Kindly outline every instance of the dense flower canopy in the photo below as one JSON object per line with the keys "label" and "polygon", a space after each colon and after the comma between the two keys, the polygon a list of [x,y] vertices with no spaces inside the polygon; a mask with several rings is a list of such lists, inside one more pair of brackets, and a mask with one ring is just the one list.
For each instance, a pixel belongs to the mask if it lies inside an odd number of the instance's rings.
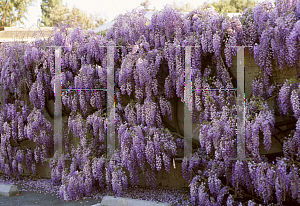
{"label": "dense flower canopy", "polygon": [[[169,172],[178,154],[184,147],[184,142],[177,127],[175,130],[168,125],[166,120],[178,122],[176,113],[178,99],[184,102],[185,80],[185,46],[192,46],[192,86],[196,90],[193,94],[193,109],[192,122],[198,124],[199,138],[199,147],[191,157],[182,159],[182,176],[190,184],[191,200],[194,204],[205,205],[234,205],[233,190],[235,199],[245,194],[265,204],[276,201],[281,204],[285,201],[291,204],[300,203],[299,178],[300,140],[300,0],[283,2],[278,0],[275,7],[271,2],[258,3],[253,9],[248,9],[239,17],[230,18],[226,15],[204,7],[184,15],[169,5],[153,14],[150,22],[146,19],[144,10],[134,10],[116,18],[113,27],[109,29],[106,36],[98,35],[91,31],[86,32],[79,28],[68,30],[62,27],[57,29],[54,36],[46,40],[37,40],[32,43],[3,43],[0,48],[0,75],[1,102],[0,125],[1,142],[0,155],[0,169],[9,174],[18,176],[24,173],[22,164],[24,160],[28,172],[36,173],[36,165],[39,161],[44,164],[46,158],[53,150],[53,130],[51,125],[49,103],[54,100],[55,60],[53,45],[59,46],[70,45],[72,47],[62,47],[62,89],[86,88],[106,88],[107,70],[107,45],[115,45],[114,53],[115,71],[116,115],[115,120],[118,146],[111,160],[107,162],[105,158],[106,142],[106,91],[62,91],[63,115],[68,117],[68,122],[64,136],[64,141],[68,142],[68,133],[80,140],[76,145],[65,144],[67,154],[73,161],[68,168],[62,159],[50,161],[52,184],[61,185],[59,194],[63,200],[73,200],[91,195],[94,189],[109,188],[120,197],[127,188],[139,185],[139,170],[145,175],[147,187],[156,187],[157,172],[164,169]],[[255,62],[263,70],[263,76],[253,79],[251,98],[246,100],[245,127],[246,156],[254,160],[249,161],[229,160],[236,155],[236,111],[235,96],[233,92],[221,90],[204,91],[200,88],[234,88],[234,82],[229,71],[237,51],[235,46],[251,45],[250,51],[254,54]],[[266,150],[270,150],[275,129],[276,111],[296,121],[295,127],[283,144],[284,155],[273,162],[267,160],[260,154],[259,147],[261,143]],[[288,67],[294,67],[299,75],[279,86],[272,80],[272,73],[277,64],[282,71]],[[36,147],[32,149],[21,146],[21,141],[29,140],[36,143]],[[268,102],[271,97],[276,97],[277,101],[275,109]],[[250,197],[247,205],[253,205]]]}

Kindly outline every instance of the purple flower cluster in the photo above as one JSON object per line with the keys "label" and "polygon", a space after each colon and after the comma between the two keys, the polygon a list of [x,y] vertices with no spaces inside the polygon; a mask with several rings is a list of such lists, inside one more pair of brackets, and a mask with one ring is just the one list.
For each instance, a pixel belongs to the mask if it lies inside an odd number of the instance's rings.
{"label": "purple flower cluster", "polygon": [[155,168],[156,157],[154,148],[154,144],[153,141],[149,140],[148,139],[145,149],[146,159],[149,164],[150,165],[152,170],[156,169]]}
{"label": "purple flower cluster", "polygon": [[297,90],[293,90],[291,93],[291,98],[290,96],[291,103],[295,118],[298,119],[300,118],[300,96],[299,98],[300,94],[300,88],[297,92]]}
{"label": "purple flower cluster", "polygon": [[32,164],[36,164],[33,162],[33,152],[32,151],[28,149],[25,156],[26,156],[26,162],[27,170],[30,171],[32,166]]}
{"label": "purple flower cluster", "polygon": [[287,81],[286,81],[281,88],[278,96],[278,100],[279,106],[281,110],[284,115],[287,115],[290,107],[291,107],[290,102],[290,86]]}
{"label": "purple flower cluster", "polygon": [[187,182],[190,180],[191,176],[191,174],[188,168],[189,168],[189,162],[187,158],[184,158],[182,162],[182,166],[181,164],[182,169],[182,173],[183,177],[186,181]]}
{"label": "purple flower cluster", "polygon": [[[124,169],[129,169],[131,186],[137,185],[139,181],[138,166],[145,172],[149,187],[155,180],[157,170],[161,170],[164,162],[166,171],[170,172],[171,162],[177,151],[177,147],[184,148],[181,140],[175,143],[172,136],[164,130],[165,124],[163,117],[167,115],[172,119],[172,106],[170,99],[177,96],[183,101],[184,87],[184,49],[175,46],[200,45],[192,51],[193,82],[196,82],[196,88],[232,86],[219,54],[225,43],[225,52],[226,65],[230,68],[233,55],[236,55],[236,48],[231,46],[259,43],[253,49],[255,60],[263,70],[265,78],[263,83],[262,78],[253,81],[252,88],[254,96],[262,96],[261,100],[252,100],[257,104],[247,107],[246,120],[246,154],[256,159],[248,168],[242,161],[231,165],[228,158],[235,155],[235,142],[234,137],[235,115],[234,96],[230,92],[206,91],[198,91],[193,105],[197,111],[193,113],[193,121],[199,119],[199,143],[205,151],[199,161],[194,159],[184,159],[182,166],[183,177],[188,181],[193,178],[193,173],[201,167],[201,175],[207,182],[192,181],[191,193],[193,202],[201,205],[224,204],[223,199],[228,190],[220,185],[220,176],[225,175],[227,181],[236,187],[238,192],[242,188],[248,191],[254,190],[256,195],[266,203],[270,202],[275,192],[278,204],[291,197],[297,199],[298,168],[279,160],[276,170],[274,164],[263,162],[259,151],[260,145],[260,132],[264,133],[263,142],[266,150],[270,150],[275,121],[274,114],[265,102],[265,97],[273,95],[276,91],[274,85],[270,85],[274,59],[282,70],[286,64],[297,66],[299,62],[299,3],[291,1],[277,1],[274,9],[269,2],[257,4],[253,10],[247,9],[241,18],[230,19],[210,9],[205,8],[194,11],[184,17],[179,11],[167,6],[160,12],[155,12],[148,25],[144,10],[136,10],[117,17],[114,25],[108,32],[106,37],[89,32],[85,33],[80,27],[70,32],[70,40],[66,40],[64,30],[57,30],[51,43],[62,45],[70,42],[73,47],[63,50],[62,66],[64,86],[67,81],[79,88],[97,87],[106,89],[107,68],[106,48],[98,46],[110,43],[124,46],[121,50],[115,48],[115,61],[118,65],[115,83],[118,107],[116,116],[120,151],[106,167],[102,158],[106,132],[105,113],[101,112],[88,116],[88,101],[95,110],[104,108],[105,92],[80,92],[68,97],[63,98],[64,105],[70,107],[72,112],[69,118],[68,126],[75,136],[80,137],[80,145],[72,151],[73,159],[69,175],[63,175],[65,167],[61,161],[51,164],[53,182],[63,182],[59,192],[65,199],[74,200],[90,195],[97,184],[103,188],[105,184],[120,196],[128,184]],[[4,106],[0,116],[1,148],[1,169],[10,174],[17,171],[23,172],[22,163],[24,159],[23,150],[11,145],[11,141],[24,140],[34,141],[37,145],[34,151],[25,150],[27,168],[35,174],[37,162],[44,161],[53,144],[51,136],[51,123],[45,119],[42,111],[53,92],[50,88],[51,72],[54,83],[54,55],[48,54],[37,41],[34,46],[8,45],[4,44],[0,54],[0,84],[4,87],[2,97]],[[284,157],[297,162],[299,158],[300,127],[299,92],[294,83],[286,82],[279,91],[278,104],[283,114],[288,115],[292,110],[297,122],[296,129],[284,143]],[[7,103],[17,104],[16,98],[23,98],[24,85],[29,92],[30,103],[35,107],[31,114],[24,104],[22,110]],[[123,95],[133,97],[134,93],[137,101],[129,104],[123,111],[121,100]],[[212,66],[205,69],[201,67],[209,52],[212,56]],[[235,204],[230,194],[226,205]],[[214,168],[218,165],[217,173],[208,173],[209,169]],[[134,45],[132,52],[127,49],[129,45]],[[215,73],[214,81],[209,80]],[[163,68],[167,66],[166,74]],[[248,205],[254,204],[249,200]],[[214,161],[207,161],[213,157]],[[43,67],[38,67],[41,62]]]}
{"label": "purple flower cluster", "polygon": [[262,78],[258,78],[254,80],[253,79],[252,88],[252,92],[254,96],[259,96],[263,98],[265,97],[265,93],[264,88],[263,80]]}
{"label": "purple flower cluster", "polygon": [[211,193],[215,195],[219,194],[219,193],[221,189],[221,180],[215,176],[217,175],[215,174],[211,175],[208,179],[208,184],[210,192]]}
{"label": "purple flower cluster", "polygon": [[161,97],[160,100],[160,109],[163,116],[166,116],[164,115],[168,114],[170,120],[172,120],[172,107],[170,102]]}

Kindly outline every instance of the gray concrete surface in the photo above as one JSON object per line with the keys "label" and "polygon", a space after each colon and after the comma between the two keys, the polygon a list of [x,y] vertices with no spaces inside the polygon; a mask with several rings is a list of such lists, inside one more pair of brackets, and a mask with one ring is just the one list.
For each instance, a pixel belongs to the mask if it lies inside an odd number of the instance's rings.
{"label": "gray concrete surface", "polygon": [[167,203],[156,203],[152,201],[141,200],[126,198],[116,197],[116,198],[112,196],[104,196],[102,200],[101,204],[97,204],[93,206],[172,206],[171,204]]}
{"label": "gray concrete surface", "polygon": [[0,206],[35,206],[33,205],[42,206],[87,206],[94,205],[101,202],[101,200],[89,199],[84,199],[76,201],[62,202],[56,195],[39,193],[35,192],[30,192],[20,191],[19,195],[8,197],[1,196],[0,199]]}
{"label": "gray concrete surface", "polygon": [[14,185],[4,184],[0,184],[0,195],[3,196],[13,196],[19,194],[19,192],[18,188]]}

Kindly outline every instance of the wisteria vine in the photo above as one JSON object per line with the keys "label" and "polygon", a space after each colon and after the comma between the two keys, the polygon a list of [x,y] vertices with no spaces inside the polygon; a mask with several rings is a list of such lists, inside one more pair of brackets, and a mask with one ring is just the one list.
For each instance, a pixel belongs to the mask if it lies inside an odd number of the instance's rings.
{"label": "wisteria vine", "polygon": [[[62,48],[62,89],[63,116],[68,116],[64,137],[66,154],[49,162],[52,184],[60,186],[59,195],[64,200],[77,200],[90,195],[95,191],[108,188],[120,197],[131,187],[138,186],[140,173],[144,175],[148,187],[156,188],[157,174],[163,169],[169,173],[185,143],[177,124],[177,106],[178,100],[184,103],[185,79],[185,46],[193,46],[192,53],[193,111],[193,123],[198,123],[199,147],[191,157],[182,159],[182,176],[189,184],[192,203],[200,205],[238,205],[238,199],[246,198],[249,206],[256,203],[267,204],[275,201],[279,204],[300,204],[299,176],[300,140],[300,68],[299,63],[300,46],[300,0],[285,2],[278,0],[275,7],[271,2],[258,3],[253,9],[248,8],[241,16],[230,18],[225,14],[219,14],[212,9],[205,6],[184,15],[170,6],[166,6],[162,11],[155,12],[149,21],[145,16],[145,10],[135,10],[116,17],[114,25],[108,31],[106,36],[96,34],[92,31],[83,31],[80,27],[67,30],[64,26],[55,29],[55,35],[45,40],[37,40],[32,43],[2,43],[0,49],[0,85],[1,93],[0,132],[1,136],[0,169],[7,174],[18,178],[27,171],[35,175],[38,163],[44,164],[46,158],[53,154],[53,112],[50,105],[54,100],[55,61],[54,49],[46,46],[53,45],[72,45]],[[235,84],[230,70],[233,58],[236,54],[236,45],[253,45],[249,50],[254,56],[255,62],[263,71],[263,75],[255,78],[252,84],[252,95],[246,102],[245,148],[246,156],[252,160],[230,160],[236,153],[236,109],[234,92],[221,90],[203,90],[203,88],[233,88]],[[117,150],[108,162],[105,157],[107,124],[106,119],[106,100],[105,91],[92,89],[106,88],[107,68],[107,45],[119,45],[114,51],[115,73]],[[289,118],[296,123],[283,142],[283,155],[272,161],[260,154],[260,147],[270,151],[272,145],[272,137],[276,136],[276,120],[277,116]],[[281,84],[275,83],[272,74],[276,67],[282,70],[293,67],[297,75]],[[36,143],[34,149],[23,145],[24,140]],[[71,146],[68,141],[69,135],[76,138]],[[66,165],[64,158],[69,158],[71,162],[70,167]],[[276,96],[273,106],[269,102]]]}

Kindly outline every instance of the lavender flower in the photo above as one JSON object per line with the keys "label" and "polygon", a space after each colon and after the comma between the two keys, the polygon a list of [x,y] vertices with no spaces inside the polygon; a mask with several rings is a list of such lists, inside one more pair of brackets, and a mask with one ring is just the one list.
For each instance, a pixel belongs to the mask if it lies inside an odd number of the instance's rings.
{"label": "lavender flower", "polygon": [[36,175],[36,167],[35,163],[33,164],[32,164],[31,168],[33,175]]}
{"label": "lavender flower", "polygon": [[10,176],[11,172],[9,165],[10,164],[5,164],[4,166],[5,170],[4,168],[6,175]]}
{"label": "lavender flower", "polygon": [[205,187],[203,181],[200,186],[198,188],[198,195],[199,205],[208,205],[209,203],[208,195],[205,191]]}
{"label": "lavender flower", "polygon": [[22,174],[23,172],[23,167],[21,163],[19,161],[18,163],[18,170],[19,174]]}
{"label": "lavender flower", "polygon": [[71,178],[70,176],[67,192],[68,190],[68,196],[70,199],[71,200],[75,200],[77,195],[78,187],[78,181],[76,177],[77,176],[72,176]]}
{"label": "lavender flower", "polygon": [[219,56],[221,51],[220,52],[221,48],[221,39],[220,37],[216,32],[213,36],[213,48],[216,56]]}
{"label": "lavender flower", "polygon": [[162,166],[162,162],[161,155],[160,154],[156,154],[156,168],[159,172],[160,171]]}
{"label": "lavender flower", "polygon": [[170,173],[171,161],[171,157],[170,159],[169,155],[167,155],[164,151],[162,154],[162,158],[164,163],[165,169],[168,173]]}
{"label": "lavender flower", "polygon": [[121,182],[122,187],[122,191],[124,191],[128,189],[128,179],[126,173],[125,175],[125,171],[121,170],[119,170],[119,178]]}
{"label": "lavender flower", "polygon": [[16,157],[16,161],[20,163],[21,162],[24,160],[24,151],[22,150],[17,150]]}
{"label": "lavender flower", "polygon": [[151,169],[152,170],[146,170],[145,173],[146,185],[154,188],[156,187],[156,178],[155,171]]}
{"label": "lavender flower", "polygon": [[298,90],[293,90],[291,93],[291,103],[295,118],[297,119],[300,118],[300,101],[299,94],[297,93],[300,93],[296,91]]}
{"label": "lavender flower", "polygon": [[16,160],[14,159],[12,162],[12,167],[13,173],[15,173],[16,174],[18,170],[18,164]]}
{"label": "lavender flower", "polygon": [[291,105],[290,104],[289,98],[290,94],[290,84],[289,86],[288,82],[285,82],[283,86],[281,87],[278,97],[279,106],[281,110],[284,115],[287,115],[289,109]]}
{"label": "lavender flower", "polygon": [[190,184],[190,189],[191,199],[194,204],[198,203],[197,202],[198,196],[198,184],[200,180],[200,176],[198,175],[196,176],[192,179],[192,180]]}
{"label": "lavender flower", "polygon": [[26,163],[27,169],[29,172],[33,163],[33,152],[31,150],[27,150],[26,159]]}
{"label": "lavender flower", "polygon": [[150,140],[148,140],[147,143],[145,150],[146,159],[147,161],[150,165],[152,170],[155,168],[156,154],[155,156],[154,143]]}
{"label": "lavender flower", "polygon": [[216,176],[216,174],[212,175],[208,178],[208,183],[210,192],[213,194],[219,194],[221,187],[221,182]]}
{"label": "lavender flower", "polygon": [[191,175],[188,169],[189,167],[189,162],[187,158],[184,158],[182,162],[182,171],[183,177],[186,181],[187,183],[189,180]]}
{"label": "lavender flower", "polygon": [[234,204],[233,205],[234,201],[233,197],[230,193],[227,199],[227,203],[226,201],[227,206],[233,206]]}

